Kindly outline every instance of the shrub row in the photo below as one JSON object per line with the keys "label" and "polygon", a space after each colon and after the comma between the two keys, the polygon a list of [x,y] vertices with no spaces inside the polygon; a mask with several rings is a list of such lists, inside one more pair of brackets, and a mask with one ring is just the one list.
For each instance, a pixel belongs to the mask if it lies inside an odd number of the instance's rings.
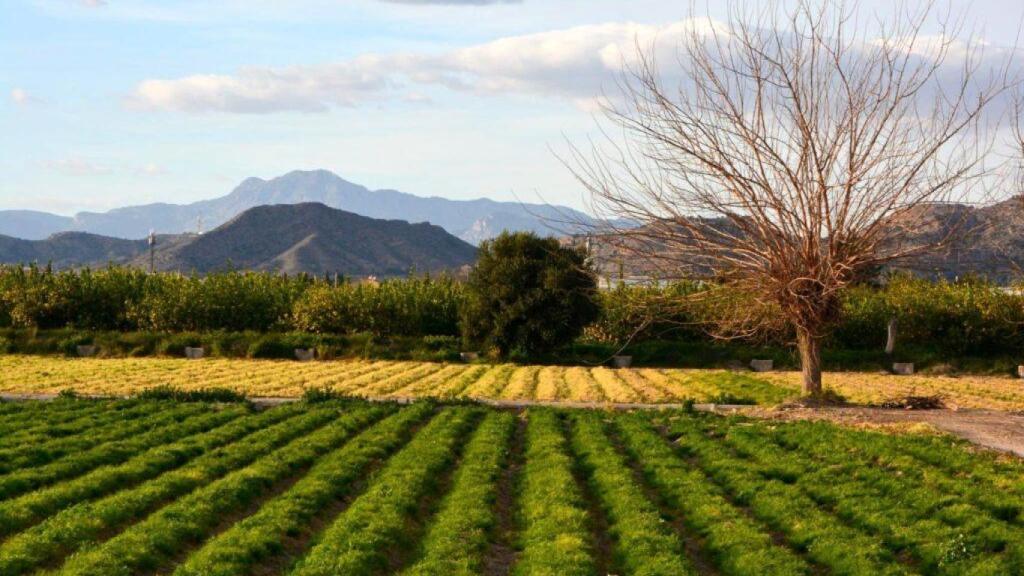
{"label": "shrub row", "polygon": [[293,331],[327,334],[347,334],[365,332],[381,335],[457,335],[462,285],[447,277],[433,278],[427,277],[359,284],[331,279],[252,272],[226,272],[199,277],[172,273],[147,274],[139,269],[112,267],[100,270],[60,271],[38,267],[0,266],[0,327],[51,329],[56,328],[109,331],[194,332]]}
{"label": "shrub row", "polygon": [[[858,350],[882,350],[886,344],[888,322],[893,318],[897,321],[897,350],[911,346],[918,349],[934,350],[949,354],[988,356],[1017,353],[1024,345],[1024,293],[972,278],[955,281],[932,281],[906,276],[893,276],[882,286],[857,286],[849,288],[843,295],[842,320],[835,326],[828,345],[835,348]],[[621,287],[602,294],[602,317],[585,332],[593,341],[620,344],[627,342],[632,335],[634,343],[654,339],[685,341],[707,340],[705,327],[711,327],[718,320],[720,300],[692,297],[698,288],[690,283],[664,287]],[[741,342],[748,345],[766,344],[783,346],[793,342],[793,335],[781,322],[774,329]]]}
{"label": "shrub row", "polygon": [[[459,347],[460,324],[467,299],[465,286],[449,277],[418,277],[373,283],[352,283],[330,279],[247,272],[228,272],[201,277],[176,274],[150,274],[127,268],[55,272],[47,268],[0,266],[0,352],[32,352],[34,330],[57,331],[40,351],[73,353],[76,346],[101,340],[102,347],[116,349],[123,355],[180,354],[185,346],[203,344],[220,356],[291,357],[294,348],[318,348],[322,356],[378,346],[370,334],[385,342],[408,336],[423,341],[416,346],[428,354],[437,350],[449,356]],[[885,344],[887,323],[895,318],[898,324],[898,349],[906,345],[956,355],[988,356],[1014,354],[1024,346],[1024,294],[977,279],[937,282],[895,275],[883,286],[856,286],[843,295],[843,319],[835,326],[829,345],[843,349],[880,350]],[[719,287],[717,299],[693,296],[705,288],[697,282],[681,282],[665,286],[621,286],[599,293],[600,317],[586,329],[583,340],[612,347],[656,341],[708,343],[707,328],[717,322],[723,306],[734,306],[744,298]],[[742,344],[787,346],[793,339],[784,322],[770,322],[778,327]]]}

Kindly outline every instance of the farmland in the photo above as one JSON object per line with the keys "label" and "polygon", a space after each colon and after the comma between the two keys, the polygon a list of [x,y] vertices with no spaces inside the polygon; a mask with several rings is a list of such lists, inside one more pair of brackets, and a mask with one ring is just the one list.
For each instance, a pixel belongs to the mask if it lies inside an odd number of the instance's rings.
{"label": "farmland", "polygon": [[944,436],[892,435],[809,422],[779,424],[693,415],[682,412],[611,413],[535,408],[513,412],[470,405],[365,403],[352,399],[294,403],[258,411],[241,404],[178,403],[143,399],[96,401],[61,399],[49,403],[0,403],[0,574],[97,574],[410,574],[1009,574],[1024,571],[1024,491],[1018,483],[1024,464],[968,449]]}
{"label": "farmland", "polygon": [[[0,393],[56,393],[69,388],[83,394],[126,395],[157,386],[171,386],[185,390],[218,387],[230,389],[249,397],[299,397],[308,389],[328,389],[348,395],[374,397],[482,398],[516,400],[642,403],[681,402],[685,400],[727,402],[740,399],[766,405],[775,404],[800,395],[800,374],[791,372],[759,373],[658,368],[612,369],[603,367],[496,364],[455,364],[401,361],[348,360],[301,363],[286,361],[217,359],[194,361],[164,358],[80,359],[5,354],[0,357]],[[1024,391],[1016,379],[994,376],[897,376],[852,372],[825,374],[825,384],[855,403],[875,403],[908,395],[941,395],[950,406],[1024,410]]]}

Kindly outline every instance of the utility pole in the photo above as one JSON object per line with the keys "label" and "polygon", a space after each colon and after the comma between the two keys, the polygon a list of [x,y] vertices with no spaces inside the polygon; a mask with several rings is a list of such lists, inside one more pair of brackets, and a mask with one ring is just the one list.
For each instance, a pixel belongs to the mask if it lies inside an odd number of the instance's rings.
{"label": "utility pole", "polygon": [[150,272],[151,274],[155,272],[155,256],[156,236],[155,231],[151,228],[148,238],[148,243],[150,255]]}

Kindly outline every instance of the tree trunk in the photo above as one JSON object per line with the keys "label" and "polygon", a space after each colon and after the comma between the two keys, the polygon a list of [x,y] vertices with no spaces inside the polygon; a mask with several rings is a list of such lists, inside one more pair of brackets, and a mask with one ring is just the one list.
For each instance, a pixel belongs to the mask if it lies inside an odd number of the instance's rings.
{"label": "tree trunk", "polygon": [[888,323],[887,330],[887,341],[885,351],[885,353],[889,355],[893,354],[895,347],[897,335],[897,323],[896,318],[891,318]]}
{"label": "tree trunk", "polygon": [[822,391],[821,362],[821,339],[802,329],[797,329],[797,338],[798,348],[800,356],[803,379],[803,389],[806,396],[819,395]]}

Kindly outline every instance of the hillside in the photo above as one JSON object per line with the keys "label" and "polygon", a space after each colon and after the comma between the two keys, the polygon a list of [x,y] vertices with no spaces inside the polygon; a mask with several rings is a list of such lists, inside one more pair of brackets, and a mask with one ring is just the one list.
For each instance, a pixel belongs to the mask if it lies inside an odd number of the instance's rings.
{"label": "hillside", "polygon": [[0,233],[27,239],[44,239],[54,232],[74,230],[114,237],[134,239],[143,238],[152,230],[168,234],[195,232],[201,220],[204,229],[208,230],[226,222],[250,208],[266,205],[316,202],[372,218],[404,220],[410,222],[429,222],[468,242],[476,244],[505,230],[529,230],[545,235],[566,233],[566,222],[592,222],[585,214],[567,208],[545,205],[495,201],[487,199],[467,200],[452,200],[436,197],[422,197],[394,190],[372,190],[345,180],[327,170],[292,171],[274,179],[247,178],[226,196],[183,205],[161,203],[120,208],[106,212],[82,212],[71,218],[38,212],[0,211]]}
{"label": "hillside", "polygon": [[[331,208],[319,203],[261,206],[247,211],[211,232],[157,250],[156,263],[158,269],[209,272],[229,267],[287,273],[339,273],[358,276],[373,275],[390,276],[407,274],[410,270],[429,271],[458,268],[475,260],[475,248],[433,225],[374,219]],[[147,260],[142,256],[134,262],[144,266]]]}
{"label": "hillside", "polygon": [[[907,271],[923,277],[952,279],[972,274],[982,276],[1000,283],[1008,283],[1019,279],[1024,271],[1024,202],[1018,197],[1000,203],[979,207],[960,204],[934,204],[922,206],[899,222],[892,222],[889,227],[889,243],[905,248],[926,245],[948,238],[947,246],[890,263],[886,269]],[[663,250],[664,259],[642,258],[630,245],[637,242],[622,236],[594,236],[589,239],[595,262],[602,275],[615,279],[621,274],[638,279],[650,277],[670,277],[700,275],[707,272],[707,267],[699,259],[689,255],[673,257]],[[719,220],[711,226],[726,226],[725,220]],[[585,237],[576,237],[575,243],[585,243]]]}
{"label": "hillside", "polygon": [[[159,270],[206,273],[229,268],[295,273],[395,276],[407,274],[412,268],[422,272],[455,269],[474,261],[476,251],[473,246],[430,224],[411,224],[401,221],[372,219],[313,203],[266,206],[251,209],[207,234],[159,235],[154,261]],[[0,235],[0,263],[51,263],[57,268],[98,267],[113,263],[149,268],[150,262],[146,240],[127,240],[77,232],[54,234],[46,240],[23,240]]]}
{"label": "hillside", "polygon": [[137,257],[146,251],[147,245],[146,240],[127,240],[77,232],[66,232],[53,235],[45,240],[24,240],[7,236],[0,236],[0,263],[38,263],[42,265],[50,263],[57,268],[84,267],[103,267],[109,263],[122,263]]}

